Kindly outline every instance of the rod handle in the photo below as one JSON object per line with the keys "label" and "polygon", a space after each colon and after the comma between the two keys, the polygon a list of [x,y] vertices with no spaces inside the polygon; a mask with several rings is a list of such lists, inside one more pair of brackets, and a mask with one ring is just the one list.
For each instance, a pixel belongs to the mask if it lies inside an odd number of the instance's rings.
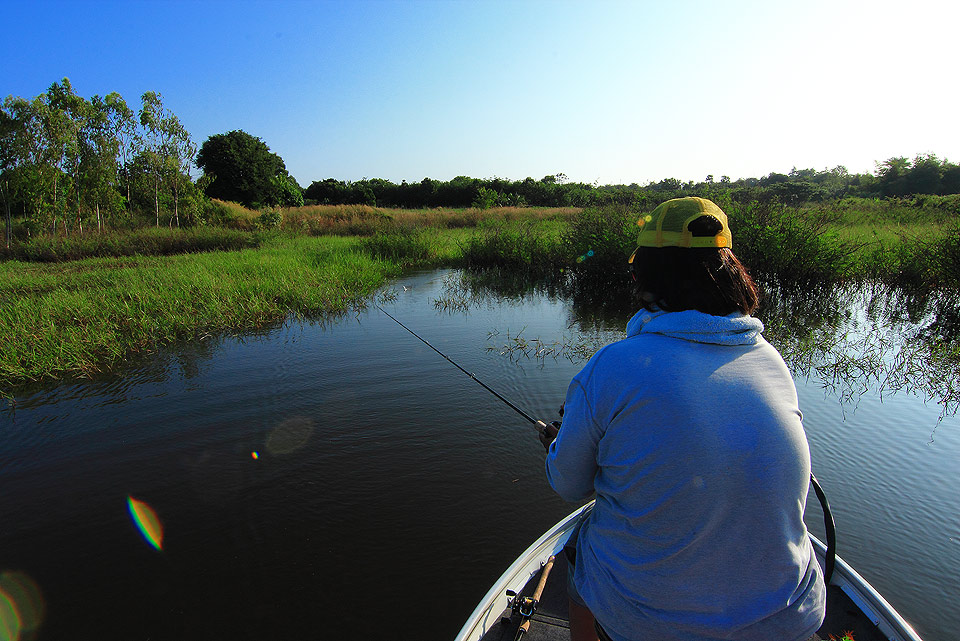
{"label": "rod handle", "polygon": [[[551,555],[542,570],[538,584],[531,598],[536,605],[539,602],[545,587],[549,575],[554,565],[556,556]],[[529,631],[531,624],[531,618],[527,615],[519,627],[515,639],[519,640],[523,635]]]}
{"label": "rod handle", "polygon": [[533,595],[534,600],[539,601],[541,597],[549,575],[555,563],[555,556],[551,555],[549,558],[542,571],[540,579],[536,589]]}

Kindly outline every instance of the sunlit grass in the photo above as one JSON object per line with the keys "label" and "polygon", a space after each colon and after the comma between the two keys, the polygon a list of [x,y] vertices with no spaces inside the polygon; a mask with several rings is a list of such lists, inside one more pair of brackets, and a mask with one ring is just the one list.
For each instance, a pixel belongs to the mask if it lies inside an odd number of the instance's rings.
{"label": "sunlit grass", "polygon": [[229,251],[257,247],[262,240],[261,235],[240,230],[221,227],[199,227],[183,229],[161,227],[136,230],[121,230],[64,235],[39,235],[15,242],[8,248],[0,245],[0,259],[34,262],[61,262],[96,257],[143,256],[218,251]]}
{"label": "sunlit grass", "polygon": [[256,327],[294,313],[313,314],[342,310],[375,290],[387,278],[399,273],[398,265],[377,260],[355,250],[355,238],[276,238],[257,250],[159,257],[138,257],[123,259],[92,259],[58,265],[12,262],[0,263],[0,333],[0,380],[5,384],[67,374],[88,375],[116,364],[129,352],[149,350],[179,338],[195,336],[202,332]]}
{"label": "sunlit grass", "polygon": [[[389,210],[363,206],[315,206],[283,210],[280,232],[254,232],[262,214],[230,203],[212,203],[223,223],[238,229],[155,230],[49,241],[58,252],[108,248],[120,256],[53,263],[6,261],[0,264],[0,392],[13,384],[52,376],[89,375],[114,366],[131,353],[152,350],[171,341],[221,331],[241,331],[278,321],[292,314],[319,315],[349,308],[407,267],[464,266],[550,273],[610,298],[602,279],[624,281],[623,262],[636,243],[635,211],[623,207],[594,210],[537,208]],[[948,198],[913,205],[848,199],[830,207],[761,209],[728,204],[739,256],[758,268],[807,282],[867,277],[910,288],[960,287],[960,237]],[[126,255],[205,250],[218,250],[167,256]],[[926,212],[911,222],[907,213],[912,210]]]}
{"label": "sunlit grass", "polygon": [[396,209],[379,208],[363,205],[314,205],[304,207],[284,209],[282,228],[287,231],[317,235],[372,235],[378,233],[387,233],[401,229],[423,228],[450,229],[473,228],[487,224],[522,221],[538,222],[567,220],[579,212],[579,208],[513,207],[492,208],[483,210],[474,208]]}

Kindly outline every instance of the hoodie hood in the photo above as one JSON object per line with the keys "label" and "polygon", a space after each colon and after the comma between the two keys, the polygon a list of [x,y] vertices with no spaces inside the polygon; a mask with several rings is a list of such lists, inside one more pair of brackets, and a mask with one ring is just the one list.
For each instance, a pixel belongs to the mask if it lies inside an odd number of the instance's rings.
{"label": "hoodie hood", "polygon": [[722,345],[752,345],[758,342],[764,327],[759,319],[739,313],[735,313],[725,316],[715,316],[692,310],[677,312],[649,311],[642,309],[629,320],[626,333],[630,337],[645,333],[657,334],[693,342]]}

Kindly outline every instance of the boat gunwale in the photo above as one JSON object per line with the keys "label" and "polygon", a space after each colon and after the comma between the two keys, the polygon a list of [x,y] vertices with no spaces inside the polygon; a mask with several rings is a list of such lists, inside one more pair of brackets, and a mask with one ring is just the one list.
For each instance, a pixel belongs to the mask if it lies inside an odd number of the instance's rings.
{"label": "boat gunwale", "polygon": [[498,622],[501,614],[508,606],[507,588],[519,592],[533,574],[535,574],[551,555],[558,553],[566,542],[572,530],[584,512],[592,509],[594,502],[592,501],[571,513],[547,531],[525,550],[507,569],[487,592],[461,629],[454,641],[477,641],[489,630],[490,626]]}
{"label": "boat gunwale", "polygon": [[[536,573],[551,555],[558,553],[566,542],[573,528],[583,514],[593,508],[594,500],[572,512],[543,534],[514,561],[486,593],[463,626],[454,641],[478,641],[500,618],[501,613],[508,607],[507,588],[519,592],[532,575]],[[881,594],[840,556],[836,554],[836,565],[830,585],[840,588],[870,621],[885,635],[893,641],[922,641],[911,625],[885,600]],[[827,547],[815,535],[808,533],[819,563],[823,566]]]}
{"label": "boat gunwale", "polygon": [[[836,565],[830,584],[840,588],[869,619],[877,626],[878,630],[890,638],[905,641],[923,641],[911,625],[894,609],[874,587],[840,556],[836,555]],[[815,549],[818,560],[822,563],[826,553],[826,545],[812,534],[807,533]]]}

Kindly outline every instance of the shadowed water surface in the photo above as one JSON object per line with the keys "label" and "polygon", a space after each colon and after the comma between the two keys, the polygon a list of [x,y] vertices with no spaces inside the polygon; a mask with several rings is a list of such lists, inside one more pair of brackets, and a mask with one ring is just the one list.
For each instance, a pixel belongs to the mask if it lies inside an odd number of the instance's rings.
{"label": "shadowed water surface", "polygon": [[[531,541],[574,507],[556,498],[542,477],[543,450],[526,421],[374,308],[321,322],[293,322],[256,334],[187,343],[135,362],[118,375],[101,380],[60,384],[22,392],[0,421],[0,572],[16,572],[38,586],[44,608],[38,638],[168,639],[451,638],[491,583]],[[934,402],[903,392],[878,396],[876,382],[843,404],[823,386],[826,371],[797,356],[798,386],[815,469],[836,511],[840,553],[896,606],[928,641],[948,641],[960,627],[955,598],[960,588],[960,523],[955,488],[960,452],[958,421]],[[458,272],[429,272],[405,278],[379,299],[383,307],[454,360],[533,416],[554,419],[569,380],[596,346],[621,337],[624,318],[594,314],[547,292],[505,297],[464,286]],[[131,505],[150,507],[163,534],[158,546],[148,518],[134,519]],[[811,506],[808,521],[818,533],[819,512]]]}

